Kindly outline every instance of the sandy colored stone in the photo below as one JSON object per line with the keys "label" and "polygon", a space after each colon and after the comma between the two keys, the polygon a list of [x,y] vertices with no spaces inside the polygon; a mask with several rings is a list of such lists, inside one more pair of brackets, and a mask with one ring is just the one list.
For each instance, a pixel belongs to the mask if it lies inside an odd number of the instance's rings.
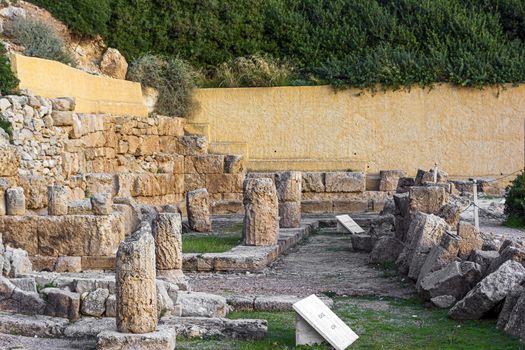
{"label": "sandy colored stone", "polygon": [[97,193],[91,196],[91,204],[93,212],[96,215],[110,215],[112,212],[112,206],[113,204],[111,196],[109,193]]}
{"label": "sandy colored stone", "polygon": [[17,150],[14,146],[0,146],[0,177],[5,177],[16,176],[18,175],[18,171],[20,164],[20,158],[19,154]]}
{"label": "sandy colored stone", "polygon": [[116,312],[117,328],[119,332],[128,333],[146,333],[155,331],[157,324],[157,310],[155,260],[155,242],[151,232],[151,226],[144,221],[136,231],[120,244],[116,258],[116,299],[117,303]]}
{"label": "sandy colored stone", "polygon": [[277,173],[275,178],[276,182],[276,187],[278,199],[281,202],[290,201],[294,201],[296,202],[301,200],[302,186],[302,176],[301,172],[292,171]]}
{"label": "sandy colored stone", "polygon": [[182,239],[181,235],[182,229],[181,217],[179,213],[159,213],[153,224],[153,234],[155,241],[156,264],[156,268],[160,270],[180,270],[182,267]]}
{"label": "sandy colored stone", "polygon": [[325,186],[326,192],[364,192],[366,187],[366,175],[362,172],[326,172],[325,175]]}
{"label": "sandy colored stone", "polygon": [[410,203],[409,205],[412,212],[420,211],[429,214],[436,214],[446,202],[448,199],[444,187],[434,186],[423,187],[421,186],[414,186],[416,187],[411,187],[409,191]]}
{"label": "sandy colored stone", "polygon": [[381,170],[380,173],[379,191],[396,191],[398,186],[399,180],[402,177],[406,177],[405,171],[401,170]]}
{"label": "sandy colored stone", "polygon": [[100,63],[100,68],[103,74],[116,79],[125,79],[127,74],[128,64],[124,56],[116,49],[112,48],[108,48],[104,54]]}
{"label": "sandy colored stone", "polygon": [[82,268],[81,257],[71,256],[60,256],[56,261],[54,269],[55,272],[63,273],[64,272],[81,272]]}
{"label": "sandy colored stone", "polygon": [[279,212],[279,227],[284,228],[296,228],[300,227],[301,223],[301,202],[300,201],[296,202],[282,202],[278,204]]}
{"label": "sandy colored stone", "polygon": [[302,192],[325,192],[324,177],[324,173],[320,172],[303,172],[302,175]]}
{"label": "sandy colored stone", "polygon": [[68,206],[69,192],[67,186],[59,186],[57,185],[53,186],[48,186],[48,215],[55,215],[59,216],[68,214]]}
{"label": "sandy colored stone", "polygon": [[245,161],[243,156],[239,155],[226,155],[224,158],[224,172],[227,173],[231,174],[244,173],[246,170]]}
{"label": "sandy colored stone", "polygon": [[26,207],[25,206],[25,197],[23,188],[19,187],[13,187],[6,190],[5,196],[6,202],[6,211],[7,215],[14,216],[20,216],[25,214]]}
{"label": "sandy colored stone", "polygon": [[208,155],[186,156],[185,159],[185,172],[188,173],[211,174],[220,174],[224,172],[224,156],[222,155],[206,154]]}
{"label": "sandy colored stone", "polygon": [[467,259],[471,254],[474,250],[481,249],[483,245],[483,241],[480,236],[480,232],[472,224],[462,221],[458,223],[457,229],[458,235],[461,239],[459,245],[459,250],[458,254],[461,259]]}
{"label": "sandy colored stone", "polygon": [[41,176],[31,176],[21,176],[19,179],[19,184],[24,190],[25,195],[26,199],[26,207],[29,209],[38,209],[45,208],[48,203],[48,180]]}
{"label": "sandy colored stone", "polygon": [[204,188],[202,188],[187,192],[186,199],[186,207],[188,219],[189,224],[191,229],[198,232],[208,232],[212,230],[212,225],[210,217],[209,205],[209,196],[208,191]]}
{"label": "sandy colored stone", "polygon": [[267,178],[250,178],[245,180],[244,185],[244,197],[243,202],[245,209],[243,232],[243,241],[245,245],[273,245],[277,244],[278,234],[278,204],[276,188],[272,180]]}

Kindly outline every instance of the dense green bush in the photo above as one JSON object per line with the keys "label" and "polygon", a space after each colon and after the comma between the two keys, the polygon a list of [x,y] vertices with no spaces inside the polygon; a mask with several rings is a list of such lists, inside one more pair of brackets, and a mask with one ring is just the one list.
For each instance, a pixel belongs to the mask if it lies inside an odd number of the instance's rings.
{"label": "dense green bush", "polygon": [[505,201],[505,213],[511,221],[513,220],[518,220],[525,223],[525,172],[523,172],[514,179],[511,185],[507,187],[507,191]]}
{"label": "dense green bush", "polygon": [[141,83],[143,87],[148,87],[156,89],[159,95],[155,108],[157,113],[170,116],[187,116],[192,110],[194,106],[194,102],[192,98],[192,91],[195,86],[196,73],[190,65],[181,59],[175,58],[165,59],[161,57],[153,55],[145,55],[131,62],[127,75],[127,79]]}
{"label": "dense green bush", "polygon": [[28,18],[19,18],[10,22],[6,29],[8,33],[13,39],[14,42],[24,47],[23,53],[28,56],[37,57],[58,61],[70,65],[75,65],[75,61],[72,55],[66,50],[63,38],[59,37],[51,26],[43,22]]}
{"label": "dense green bush", "polygon": [[60,19],[76,34],[92,36],[99,34],[103,35],[107,34],[108,28],[108,23],[111,16],[111,0],[30,0],[35,4],[47,9],[53,14]]}
{"label": "dense green bush", "polygon": [[6,51],[3,45],[0,45],[0,95],[4,95],[12,93],[17,87],[19,82],[11,68],[10,63],[6,55]]}
{"label": "dense green bush", "polygon": [[212,77],[212,84],[219,87],[265,87],[289,85],[293,77],[292,68],[288,65],[267,55],[251,55],[253,56],[240,57],[224,63],[218,66]]}
{"label": "dense green bush", "polygon": [[[525,1],[521,0],[107,0],[111,9],[107,26],[101,25],[100,33],[106,32],[105,39],[110,45],[119,49],[129,60],[147,53],[181,57],[210,75],[219,66],[234,59],[260,52],[285,60],[295,67],[303,80],[313,76],[337,86],[375,87],[381,85],[394,88],[416,84],[427,85],[437,82],[449,82],[464,86],[525,82]],[[73,18],[67,11],[58,11],[60,1],[32,0],[37,3],[46,5],[60,18],[72,26]],[[81,17],[90,15],[80,8],[85,1],[65,1]]]}

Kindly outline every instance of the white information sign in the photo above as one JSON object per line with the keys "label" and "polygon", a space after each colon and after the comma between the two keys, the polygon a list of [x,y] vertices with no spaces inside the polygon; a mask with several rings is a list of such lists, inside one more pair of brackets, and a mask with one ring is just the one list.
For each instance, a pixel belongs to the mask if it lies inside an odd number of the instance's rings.
{"label": "white information sign", "polygon": [[337,221],[351,233],[354,234],[360,234],[366,232],[348,215],[340,215],[336,216]]}
{"label": "white information sign", "polygon": [[357,334],[356,334],[334,313],[315,295],[312,295],[297,302],[293,306],[294,310],[309,324],[327,341],[337,350],[344,350],[359,338]]}

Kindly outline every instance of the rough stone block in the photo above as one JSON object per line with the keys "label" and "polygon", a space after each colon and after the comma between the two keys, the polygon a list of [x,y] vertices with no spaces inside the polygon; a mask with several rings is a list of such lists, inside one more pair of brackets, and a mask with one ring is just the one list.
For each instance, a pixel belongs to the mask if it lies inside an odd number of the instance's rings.
{"label": "rough stone block", "polygon": [[459,251],[460,239],[458,235],[452,232],[446,232],[442,237],[440,245],[432,247],[420,271],[416,284],[416,288],[418,288],[423,278],[435,271],[439,270],[457,259],[458,251]]}
{"label": "rough stone block", "polygon": [[489,267],[493,261],[499,257],[499,252],[495,251],[485,251],[477,249],[472,252],[472,253],[469,258],[469,260],[474,262],[480,265],[481,270],[483,276],[486,276],[488,271]]}
{"label": "rough stone block", "polygon": [[410,202],[409,206],[411,211],[414,212],[420,211],[429,214],[436,214],[440,210],[443,205],[445,205],[448,199],[444,188],[437,186],[431,186],[425,187],[418,186],[414,187],[411,187],[409,191]]}
{"label": "rough stone block", "polygon": [[111,195],[108,193],[96,193],[91,196],[91,204],[94,215],[110,215],[113,211],[112,207],[113,203]]}
{"label": "rough stone block", "polygon": [[186,199],[186,207],[188,219],[189,224],[191,229],[198,232],[210,232],[212,229],[212,225],[210,217],[209,206],[209,196],[208,191],[204,188],[187,192]]}
{"label": "rough stone block", "polygon": [[366,177],[364,173],[360,172],[333,172],[331,173],[325,173],[325,186],[326,192],[364,192],[366,187]]}
{"label": "rough stone block", "polygon": [[106,308],[106,301],[109,296],[109,290],[102,288],[98,288],[95,290],[90,292],[82,299],[81,308],[81,313],[85,315],[97,317],[101,317],[104,313]]}
{"label": "rough stone block", "polygon": [[447,203],[439,209],[436,215],[442,218],[452,227],[457,227],[458,223],[459,223],[461,210],[460,207],[454,204]]}
{"label": "rough stone block", "polygon": [[380,176],[379,191],[396,191],[398,186],[399,180],[402,177],[406,177],[406,173],[402,170],[380,170]]}
{"label": "rough stone block", "polygon": [[243,156],[237,155],[226,155],[224,158],[224,173],[233,174],[245,173],[246,169],[244,158]]}
{"label": "rough stone block", "polygon": [[44,314],[49,316],[67,318],[71,320],[76,320],[80,318],[79,310],[80,308],[80,294],[57,288],[46,288],[41,291],[41,294],[45,295],[46,303]]}
{"label": "rough stone block", "polygon": [[325,192],[324,177],[324,173],[318,172],[306,172],[302,174],[302,192],[314,192],[321,193]]}
{"label": "rough stone block", "polygon": [[333,200],[333,213],[361,213],[369,211],[369,200]]}
{"label": "rough stone block", "polygon": [[502,308],[498,316],[497,329],[504,330],[510,318],[517,303],[521,296],[521,295],[525,293],[525,289],[522,285],[518,285],[513,288],[509,292],[506,297]]}
{"label": "rough stone block", "polygon": [[483,242],[480,236],[480,232],[472,225],[463,221],[458,224],[457,228],[458,234],[461,239],[459,247],[459,257],[463,259],[467,259],[474,250],[482,248]]}
{"label": "rough stone block", "polygon": [[472,262],[458,262],[454,261],[438,271],[432,272],[422,279],[420,286],[420,292],[427,300],[433,298],[444,295],[451,295],[457,300],[463,298],[481,278],[481,272],[478,265]]}
{"label": "rough stone block", "polygon": [[502,265],[509,260],[518,262],[523,265],[525,262],[525,250],[518,248],[514,246],[508,246],[501,251],[499,256],[493,260],[487,270],[487,275],[495,271]]}
{"label": "rough stone block", "polygon": [[25,202],[25,197],[23,188],[19,187],[13,187],[6,190],[5,196],[6,202],[6,211],[7,215],[14,216],[20,216],[25,214],[26,207]]}
{"label": "rough stone block", "polygon": [[380,238],[376,243],[370,255],[370,262],[372,263],[395,262],[399,255],[403,249],[403,243],[394,237],[386,236]]}
{"label": "rough stone block", "polygon": [[284,228],[296,228],[300,227],[301,223],[301,202],[282,202],[278,204],[279,214],[279,227]]}
{"label": "rough stone block", "polygon": [[237,193],[242,192],[242,186],[244,178],[244,174],[206,174],[206,187],[210,193]]}
{"label": "rough stone block", "polygon": [[69,256],[60,256],[56,261],[55,268],[54,266],[54,271],[59,273],[68,272],[81,272],[82,268],[81,257]]}
{"label": "rough stone block", "polygon": [[301,172],[292,171],[277,173],[275,177],[276,181],[276,186],[277,194],[279,202],[298,202],[301,200],[302,186],[302,176]]}
{"label": "rough stone block", "polygon": [[480,282],[461,300],[450,310],[448,315],[453,319],[465,320],[466,319],[479,319],[505,298],[515,286],[519,285],[525,281],[525,269],[521,264],[514,261],[507,261],[496,271],[487,276]]}
{"label": "rough stone block", "polygon": [[447,309],[451,307],[455,304],[457,300],[454,296],[448,295],[442,295],[430,299],[430,300],[434,306],[439,307],[437,308]]}
{"label": "rough stone block", "polygon": [[185,164],[184,168],[186,173],[212,174],[222,174],[224,171],[224,156],[222,155],[206,154],[208,155],[186,156],[185,159]]}
{"label": "rough stone block", "polygon": [[29,209],[41,209],[46,207],[48,200],[48,190],[47,188],[48,180],[41,176],[31,176],[20,176],[19,183],[20,187],[24,188],[24,192],[26,199],[26,207]]}
{"label": "rough stone block", "polygon": [[51,116],[53,120],[53,125],[59,127],[71,127],[75,125],[76,115],[70,111],[61,111],[57,110],[52,112]]}
{"label": "rough stone block", "polygon": [[303,200],[301,203],[301,209],[303,213],[309,214],[313,214],[332,213],[333,211],[333,205],[332,201],[312,200]]}
{"label": "rough stone block", "polygon": [[59,216],[68,214],[68,208],[69,192],[67,186],[59,186],[57,185],[53,186],[48,186],[48,215],[55,215]]}
{"label": "rough stone block", "polygon": [[257,246],[262,245],[273,245],[277,244],[278,234],[278,202],[276,189],[272,180],[265,178],[247,178],[244,183],[244,197],[243,201],[245,209],[243,232],[243,241],[245,245],[253,245]]}
{"label": "rough stone block", "polygon": [[0,230],[3,234],[3,240],[5,244],[8,244],[14,247],[21,248],[27,251],[29,255],[38,255],[38,242],[38,233],[37,233],[39,217],[35,216],[0,216]]}
{"label": "rough stone block", "polygon": [[398,185],[396,191],[398,193],[408,193],[411,187],[414,186],[415,186],[415,179],[412,177],[401,177],[398,181]]}
{"label": "rough stone block", "polygon": [[218,295],[196,292],[180,292],[178,301],[182,304],[182,317],[225,317],[229,310],[226,298]]}
{"label": "rough stone block", "polygon": [[88,215],[93,214],[93,209],[90,197],[85,199],[70,201],[68,203],[68,215]]}
{"label": "rough stone block", "polygon": [[56,111],[74,111],[76,105],[75,98],[73,97],[59,97],[61,98],[56,98],[50,99],[51,105],[52,105],[52,109]]}
{"label": "rough stone block", "polygon": [[97,335],[97,350],[174,350],[176,345],[176,331],[171,327],[164,327],[160,326],[158,329],[148,333],[137,334],[127,333],[121,333],[117,331],[113,331],[107,330],[102,332]]}
{"label": "rough stone block", "polygon": [[373,250],[375,242],[374,238],[372,236],[364,234],[352,234],[351,237],[352,244],[352,248],[356,251],[359,251],[370,252]]}

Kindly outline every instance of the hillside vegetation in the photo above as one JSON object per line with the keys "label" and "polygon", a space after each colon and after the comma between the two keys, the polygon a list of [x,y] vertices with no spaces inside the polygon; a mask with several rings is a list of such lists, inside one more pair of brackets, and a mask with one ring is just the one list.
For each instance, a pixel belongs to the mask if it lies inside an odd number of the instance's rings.
{"label": "hillside vegetation", "polygon": [[108,45],[118,48],[130,61],[147,53],[180,57],[204,72],[204,76],[212,81],[218,76],[217,69],[239,58],[256,54],[286,62],[286,66],[293,67],[293,79],[286,79],[287,84],[304,84],[328,82],[336,86],[374,87],[380,85],[394,88],[413,85],[430,85],[437,82],[449,82],[463,86],[477,86],[525,82],[525,2],[521,0],[60,0],[31,0],[36,4],[46,8],[78,34],[89,36],[101,33]]}

